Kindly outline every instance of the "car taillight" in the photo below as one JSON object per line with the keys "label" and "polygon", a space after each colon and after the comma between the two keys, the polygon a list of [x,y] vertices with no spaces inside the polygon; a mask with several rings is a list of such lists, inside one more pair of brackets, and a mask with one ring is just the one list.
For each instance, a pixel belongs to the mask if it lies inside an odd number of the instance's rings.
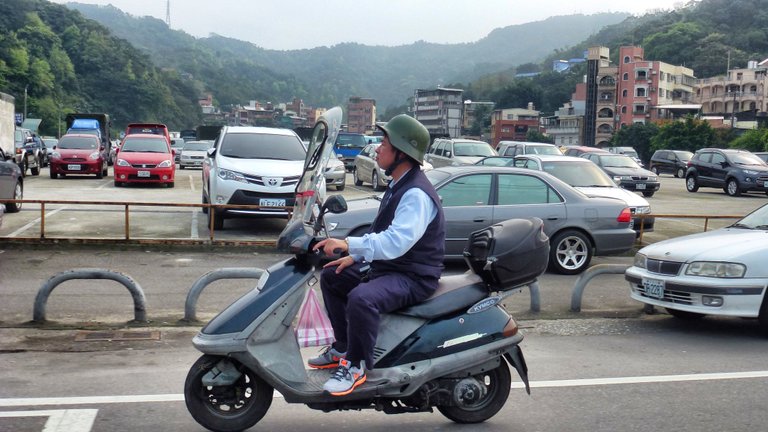
{"label": "car taillight", "polygon": [[631,222],[632,218],[631,210],[627,207],[626,209],[625,207],[617,218],[617,222],[623,223],[627,223]]}

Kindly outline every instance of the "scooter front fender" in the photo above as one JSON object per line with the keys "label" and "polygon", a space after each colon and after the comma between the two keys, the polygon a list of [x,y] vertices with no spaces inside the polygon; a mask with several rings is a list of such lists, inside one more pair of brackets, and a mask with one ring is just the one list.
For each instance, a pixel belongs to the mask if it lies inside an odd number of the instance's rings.
{"label": "scooter front fender", "polygon": [[522,381],[524,382],[526,391],[530,396],[530,389],[528,376],[527,374],[528,370],[526,362],[522,351],[518,345],[515,345],[508,350],[504,355],[506,359],[517,371]]}

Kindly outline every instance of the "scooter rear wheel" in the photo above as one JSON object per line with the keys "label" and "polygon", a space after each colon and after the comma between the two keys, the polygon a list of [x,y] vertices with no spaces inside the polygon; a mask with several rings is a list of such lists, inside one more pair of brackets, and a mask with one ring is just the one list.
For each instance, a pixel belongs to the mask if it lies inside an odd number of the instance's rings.
{"label": "scooter rear wheel", "polygon": [[238,369],[243,375],[236,383],[230,386],[213,387],[203,386],[201,378],[223,358],[217,356],[203,355],[193,364],[186,378],[184,392],[186,405],[193,418],[201,425],[213,431],[220,432],[229,432],[240,431],[250,428],[263,418],[271,404],[273,396],[273,389],[265,382],[246,367],[238,365]]}
{"label": "scooter rear wheel", "polygon": [[511,375],[507,363],[502,359],[498,368],[494,369],[482,374],[474,375],[475,379],[485,386],[487,392],[484,397],[472,403],[460,406],[456,405],[448,406],[437,406],[437,409],[447,418],[457,423],[464,424],[480,423],[486,421],[497,413],[505,404],[509,394],[511,385]]}

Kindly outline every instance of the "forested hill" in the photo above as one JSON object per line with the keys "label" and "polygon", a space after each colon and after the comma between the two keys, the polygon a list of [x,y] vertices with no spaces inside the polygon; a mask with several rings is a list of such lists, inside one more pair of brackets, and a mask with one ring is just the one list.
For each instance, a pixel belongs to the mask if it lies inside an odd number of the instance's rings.
{"label": "forested hill", "polygon": [[[190,73],[211,91],[221,105],[240,103],[252,99],[286,100],[296,96],[315,106],[329,106],[345,102],[349,96],[373,97],[380,107],[404,104],[415,89],[458,82],[468,82],[486,74],[529,62],[538,62],[555,49],[564,48],[583,40],[606,25],[621,22],[628,14],[617,13],[559,16],[536,22],[497,29],[479,41],[462,44],[437,44],[422,42],[395,47],[371,46],[349,43],[303,50],[280,51],[263,49],[250,43],[215,35],[205,38],[194,38],[182,32],[168,29],[161,20],[148,17],[137,18],[112,7],[69,3],[68,6],[101,23],[151,56],[156,64]],[[456,26],[472,24],[457,22]]]}
{"label": "forested hill", "polygon": [[0,90],[17,98],[17,112],[22,112],[25,90],[27,89],[27,111],[30,117],[42,118],[41,132],[55,135],[58,129],[56,120],[73,111],[107,112],[112,115],[116,129],[131,121],[163,121],[174,129],[199,124],[200,110],[196,103],[199,92],[173,71],[164,71],[155,65],[149,57],[124,40],[114,36],[103,26],[64,6],[41,0],[3,0],[0,4]]}

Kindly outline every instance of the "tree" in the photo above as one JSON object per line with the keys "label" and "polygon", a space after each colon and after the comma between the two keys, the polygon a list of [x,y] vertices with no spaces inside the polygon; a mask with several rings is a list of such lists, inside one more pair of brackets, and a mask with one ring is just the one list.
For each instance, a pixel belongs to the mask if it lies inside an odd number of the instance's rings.
{"label": "tree", "polygon": [[633,147],[642,161],[649,161],[653,152],[651,149],[651,141],[659,132],[659,127],[653,123],[637,123],[623,127],[613,136],[612,141],[613,145],[619,147]]}
{"label": "tree", "polygon": [[764,128],[752,130],[746,132],[732,141],[729,145],[731,148],[748,150],[753,152],[764,151],[768,148],[768,129]]}
{"label": "tree", "polygon": [[530,142],[549,143],[554,143],[553,138],[545,135],[539,131],[533,129],[529,129],[526,135],[526,141]]}
{"label": "tree", "polygon": [[492,107],[488,105],[478,105],[474,111],[474,116],[472,124],[467,132],[472,136],[481,136],[490,127],[491,119],[491,115],[493,111]]}
{"label": "tree", "polygon": [[676,121],[664,124],[660,127],[659,132],[651,140],[651,151],[662,149],[668,149],[683,150],[694,152],[699,149],[707,147],[714,147],[719,144],[715,131],[706,121],[695,119],[689,115],[684,121]]}

